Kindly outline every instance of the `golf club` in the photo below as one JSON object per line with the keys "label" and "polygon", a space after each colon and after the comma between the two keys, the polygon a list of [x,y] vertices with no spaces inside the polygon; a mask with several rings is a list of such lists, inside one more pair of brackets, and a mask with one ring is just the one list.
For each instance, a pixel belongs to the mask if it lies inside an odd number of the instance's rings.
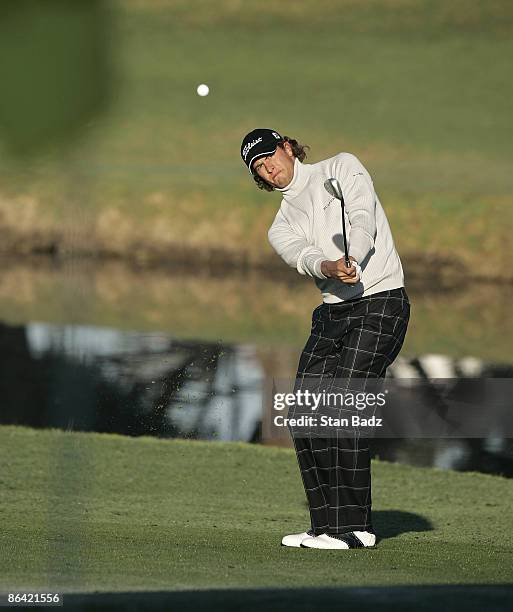
{"label": "golf club", "polygon": [[328,178],[324,183],[325,188],[329,194],[337,199],[341,201],[342,217],[342,230],[343,234],[344,254],[344,259],[346,267],[351,267],[351,263],[349,260],[347,244],[345,225],[344,214],[344,200],[342,190],[338,179],[334,178]]}

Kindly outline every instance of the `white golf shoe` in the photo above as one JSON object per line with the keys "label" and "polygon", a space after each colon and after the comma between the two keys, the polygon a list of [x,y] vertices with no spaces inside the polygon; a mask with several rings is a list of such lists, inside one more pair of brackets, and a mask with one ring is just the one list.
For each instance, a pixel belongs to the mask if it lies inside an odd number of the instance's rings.
{"label": "white golf shoe", "polygon": [[303,533],[293,534],[287,535],[282,538],[281,545],[289,547],[301,547],[302,540],[308,539],[315,540],[316,538],[311,530]]}
{"label": "white golf shoe", "polygon": [[321,549],[347,549],[373,547],[376,542],[376,537],[373,533],[362,531],[343,533],[336,537],[332,537],[326,534],[323,534],[316,537],[308,537],[302,540],[300,544],[301,547]]}

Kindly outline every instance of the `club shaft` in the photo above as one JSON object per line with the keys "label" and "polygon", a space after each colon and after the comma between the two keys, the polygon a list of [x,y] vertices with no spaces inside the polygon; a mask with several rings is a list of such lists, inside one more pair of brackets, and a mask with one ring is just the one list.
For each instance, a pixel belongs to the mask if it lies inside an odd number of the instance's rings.
{"label": "club shaft", "polygon": [[343,196],[341,196],[340,201],[341,205],[342,219],[342,231],[343,235],[344,255],[344,259],[346,267],[350,267],[351,265],[349,258],[348,252],[346,232],[345,225],[345,208]]}

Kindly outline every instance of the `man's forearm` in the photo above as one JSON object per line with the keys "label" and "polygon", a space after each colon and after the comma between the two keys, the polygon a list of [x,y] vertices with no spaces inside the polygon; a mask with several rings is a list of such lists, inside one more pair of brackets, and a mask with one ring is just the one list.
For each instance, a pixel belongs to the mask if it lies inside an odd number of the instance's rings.
{"label": "man's forearm", "polygon": [[330,278],[331,276],[329,265],[331,262],[327,260],[321,262],[321,272],[325,277]]}

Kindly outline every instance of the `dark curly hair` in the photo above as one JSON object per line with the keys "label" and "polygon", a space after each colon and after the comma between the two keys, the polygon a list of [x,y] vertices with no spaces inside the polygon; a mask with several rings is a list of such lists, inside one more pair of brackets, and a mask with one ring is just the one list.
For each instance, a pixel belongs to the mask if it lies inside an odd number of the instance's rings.
{"label": "dark curly hair", "polygon": [[[294,156],[298,158],[302,163],[307,156],[306,149],[311,148],[307,145],[302,145],[296,140],[287,136],[283,136],[283,138],[278,144],[279,147],[283,148],[284,143],[288,142],[291,146]],[[274,190],[275,188],[256,173],[253,173],[253,178],[259,189],[265,190],[269,192]]]}

